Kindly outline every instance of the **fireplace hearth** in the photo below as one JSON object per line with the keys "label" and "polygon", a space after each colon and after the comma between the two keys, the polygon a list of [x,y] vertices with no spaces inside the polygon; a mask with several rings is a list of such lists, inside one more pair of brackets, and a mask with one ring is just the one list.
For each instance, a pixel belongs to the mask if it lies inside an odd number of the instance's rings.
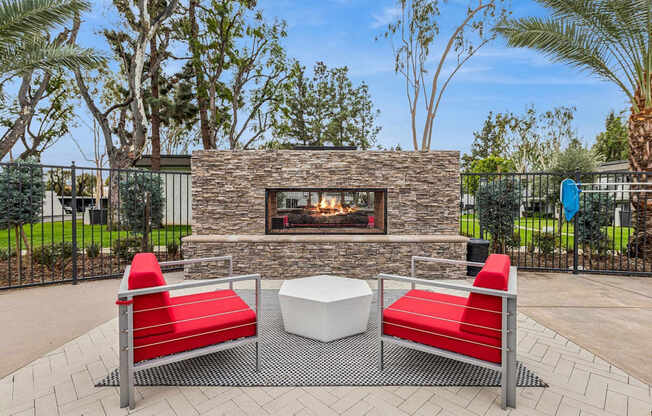
{"label": "fireplace hearth", "polygon": [[266,234],[386,234],[387,212],[387,189],[371,188],[277,188],[275,189],[266,189]]}

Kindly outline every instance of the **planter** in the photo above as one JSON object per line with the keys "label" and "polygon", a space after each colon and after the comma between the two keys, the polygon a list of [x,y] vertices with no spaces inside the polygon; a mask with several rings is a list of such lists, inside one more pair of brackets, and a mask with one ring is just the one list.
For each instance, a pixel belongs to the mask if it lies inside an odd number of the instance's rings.
{"label": "planter", "polygon": [[91,225],[106,225],[108,221],[108,209],[89,209],[89,219]]}
{"label": "planter", "polygon": [[[488,257],[489,251],[489,241],[481,239],[470,239],[467,244],[467,261],[478,262],[484,263]],[[481,269],[481,267],[467,266],[467,276],[476,276]]]}

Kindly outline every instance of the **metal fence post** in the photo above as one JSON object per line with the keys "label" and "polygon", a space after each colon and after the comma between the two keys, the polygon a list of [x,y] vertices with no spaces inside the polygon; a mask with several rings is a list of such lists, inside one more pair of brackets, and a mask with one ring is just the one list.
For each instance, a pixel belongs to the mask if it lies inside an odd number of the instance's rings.
{"label": "metal fence post", "polygon": [[71,166],[71,197],[72,219],[72,225],[71,229],[72,235],[72,275],[73,285],[77,284],[78,273],[77,262],[77,216],[77,211],[76,178],[76,170],[75,163],[76,162],[72,161]]}
{"label": "metal fence post", "polygon": [[[573,247],[574,247],[573,252],[573,274],[579,274],[578,264],[579,262],[579,257],[578,250],[579,246],[578,225],[578,221],[579,213],[574,214],[573,223],[574,228],[573,233],[573,238],[574,242]],[[575,170],[575,183],[580,185],[580,172]]]}

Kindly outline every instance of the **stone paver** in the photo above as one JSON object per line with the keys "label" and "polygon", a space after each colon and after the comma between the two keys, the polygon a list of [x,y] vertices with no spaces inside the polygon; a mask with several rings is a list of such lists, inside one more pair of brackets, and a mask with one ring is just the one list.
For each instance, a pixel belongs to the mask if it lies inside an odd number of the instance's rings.
{"label": "stone paver", "polygon": [[137,387],[138,406],[131,413],[119,408],[117,387],[97,388],[92,385],[117,364],[117,322],[113,320],[93,329],[88,333],[54,350],[38,360],[0,380],[0,415],[97,415],[106,416],[131,414],[140,415],[297,415],[504,415],[626,415],[648,416],[652,410],[652,399],[650,386],[629,375],[521,313],[518,320],[520,341],[518,358],[550,384],[550,388],[518,388],[517,410],[503,411],[500,407],[499,388],[455,387],[351,387],[238,388],[216,387]]}
{"label": "stone paver", "polygon": [[[117,344],[117,324],[115,319],[98,326],[44,355],[0,380],[0,416],[29,415],[157,415],[433,415],[446,416],[496,415],[561,416],[567,415],[648,416],[652,413],[652,390],[646,382],[608,362],[570,339],[524,314],[520,314],[518,321],[518,358],[550,384],[550,388],[518,388],[517,410],[503,411],[500,407],[499,388],[386,386],[382,387],[357,387],[353,386],[238,388],[216,387],[137,387],[137,408],[131,412],[119,408],[118,388],[95,388],[93,384],[118,365]],[[264,288],[279,288],[281,281],[265,281]],[[520,309],[528,313],[539,305],[529,304]],[[647,309],[646,293],[637,308]],[[621,289],[622,283],[608,282],[611,289]],[[648,364],[643,355],[636,358],[644,365]],[[563,305],[575,308],[579,305]]]}

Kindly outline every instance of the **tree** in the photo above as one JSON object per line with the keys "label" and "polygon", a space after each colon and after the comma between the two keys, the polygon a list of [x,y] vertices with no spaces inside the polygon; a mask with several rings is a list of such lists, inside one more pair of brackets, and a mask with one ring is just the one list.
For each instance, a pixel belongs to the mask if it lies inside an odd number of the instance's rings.
{"label": "tree", "polygon": [[261,11],[254,11],[255,0],[216,0],[206,1],[207,5],[197,0],[191,0],[186,19],[181,21],[181,35],[188,44],[191,55],[190,64],[195,76],[200,124],[201,141],[205,150],[219,147],[222,138],[230,149],[247,149],[254,145],[270,127],[271,112],[288,75],[286,57],[279,41],[286,36],[285,22],[266,23]]}
{"label": "tree", "polygon": [[[652,0],[537,0],[550,11],[550,17],[529,17],[507,21],[497,27],[496,31],[505,37],[510,46],[531,48],[540,51],[556,62],[561,62],[585,71],[614,84],[627,96],[631,104],[631,114],[628,121],[629,142],[630,152],[629,157],[630,169],[634,171],[652,172],[652,149],[650,145],[652,138],[652,26]],[[647,254],[652,254],[652,216],[646,215],[647,198],[644,194],[632,193],[635,218],[636,244],[646,248]],[[648,175],[635,175],[631,178],[636,182],[648,182]]]}
{"label": "tree", "polygon": [[21,261],[19,238],[19,234],[31,256],[31,249],[22,225],[36,222],[40,220],[44,196],[41,168],[34,159],[26,159],[11,164],[5,165],[0,173],[0,196],[0,224],[15,228],[15,247],[18,253],[17,260],[17,268],[20,272]]}
{"label": "tree", "polygon": [[123,223],[127,229],[142,234],[142,238],[141,251],[150,251],[148,240],[151,225],[161,226],[163,218],[163,212],[165,201],[163,195],[163,183],[159,174],[151,174],[134,171],[133,173],[127,172],[120,175],[121,208]]}
{"label": "tree", "polygon": [[574,140],[560,153],[556,156],[554,166],[550,171],[561,174],[566,174],[577,171],[582,172],[594,172],[601,161],[601,155],[593,150],[583,146],[579,140]]}
{"label": "tree", "polygon": [[471,153],[462,155],[462,167],[465,171],[471,169],[472,164],[476,161],[485,159],[489,157],[507,158],[509,149],[508,136],[508,131],[512,123],[513,115],[508,113],[494,113],[490,111],[480,131],[473,132],[474,138],[471,147]]}
{"label": "tree", "polygon": [[76,46],[72,43],[65,43],[57,40],[50,42],[46,34],[54,28],[64,24],[78,14],[88,9],[90,5],[89,1],[81,0],[5,0],[0,7],[0,85],[13,76],[39,69],[54,70],[61,68],[73,68],[79,66],[91,68],[102,62],[103,58],[91,49],[83,49]]}
{"label": "tree", "polygon": [[509,179],[500,179],[489,183],[481,185],[476,195],[479,219],[481,229],[486,230],[490,234],[492,251],[494,253],[504,253],[506,248],[514,245],[514,217],[519,213],[519,184]]}
{"label": "tree", "polygon": [[[395,72],[405,77],[407,97],[411,119],[411,128],[414,149],[424,151],[430,149],[435,118],[443,95],[452,78],[477,51],[492,40],[496,36],[489,29],[507,13],[506,9],[497,7],[503,0],[471,0],[465,15],[460,24],[455,26],[446,43],[442,46],[443,51],[437,61],[430,87],[426,84],[427,69],[431,52],[441,28],[437,20],[441,13],[441,3],[446,3],[438,0],[397,0],[401,13],[397,20],[389,24],[384,34],[384,38],[399,39],[394,49]],[[420,94],[423,94],[423,101],[425,108],[425,118],[419,144],[417,128],[418,108],[421,104]],[[450,60],[452,69],[444,79],[443,69]],[[449,54],[456,57],[449,60]],[[440,76],[443,81],[440,86]]]}
{"label": "tree", "polygon": [[355,87],[348,76],[348,67],[333,68],[329,69],[323,62],[317,62],[314,67],[312,79],[306,76],[304,67],[295,61],[290,70],[290,74],[272,121],[273,140],[266,143],[267,148],[289,148],[295,145],[311,145],[356,146],[362,149],[367,149],[373,146],[380,128],[375,122],[380,110],[374,110],[368,87],[364,82]]}
{"label": "tree", "polygon": [[72,100],[76,92],[75,88],[61,71],[51,73],[37,74],[23,79],[23,83],[29,83],[29,85],[21,85],[18,91],[18,95],[13,104],[0,115],[0,125],[8,128],[1,137],[0,141],[12,146],[19,140],[25,149],[17,158],[22,159],[32,157],[40,161],[41,154],[53,145],[61,138],[70,133],[70,129],[76,125],[75,107]]}
{"label": "tree", "polygon": [[612,110],[607,117],[605,123],[605,131],[598,134],[596,138],[596,142],[592,148],[603,157],[606,162],[622,160],[627,160],[629,155],[628,136],[627,126],[623,122],[620,116],[617,116]]}
{"label": "tree", "polygon": [[521,173],[528,172],[549,170],[553,165],[556,156],[565,145],[576,139],[576,133],[573,126],[575,108],[562,106],[540,113],[531,105],[523,114],[505,113],[490,113],[483,126],[483,130],[474,133],[475,138],[471,148],[471,153],[462,156],[463,166],[470,166],[474,160],[482,159],[491,156],[495,156],[511,160],[516,171]]}
{"label": "tree", "polygon": [[[514,164],[511,160],[492,155],[482,159],[474,160],[471,165],[470,171],[471,173],[484,174],[503,173],[514,172],[515,168]],[[466,177],[466,180],[464,184],[466,192],[473,194],[477,191],[480,180],[480,176],[471,175]],[[491,176],[486,176],[487,180],[490,181],[494,179]],[[496,175],[495,178],[496,179],[500,179],[500,175]]]}

